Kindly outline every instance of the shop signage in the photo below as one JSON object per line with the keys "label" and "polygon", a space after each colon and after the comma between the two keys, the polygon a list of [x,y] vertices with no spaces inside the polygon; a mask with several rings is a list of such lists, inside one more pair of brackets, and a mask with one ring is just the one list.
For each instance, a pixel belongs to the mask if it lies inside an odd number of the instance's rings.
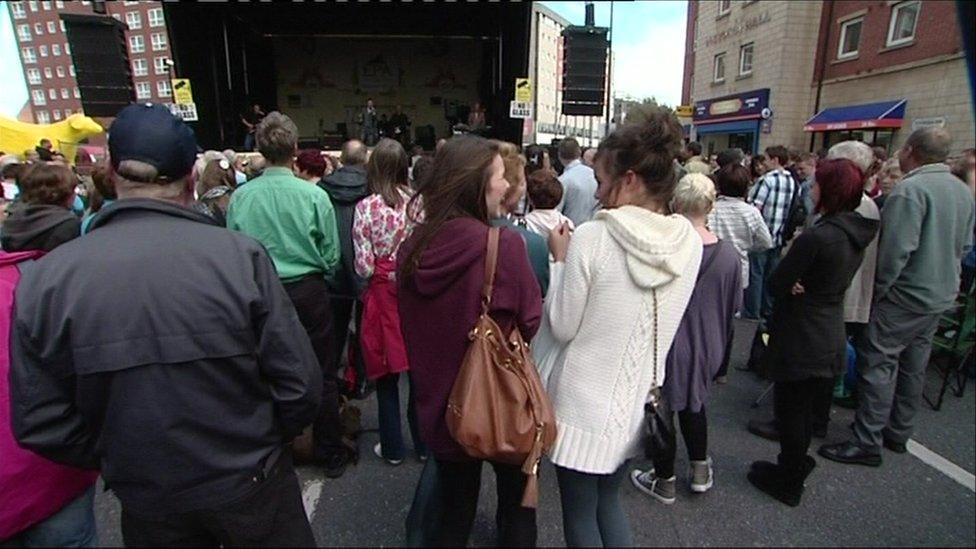
{"label": "shop signage", "polygon": [[675,108],[675,112],[677,117],[691,117],[693,113],[693,106],[689,105],[680,105]]}
{"label": "shop signage", "polygon": [[708,47],[721,43],[729,38],[737,36],[743,33],[754,29],[771,20],[770,13],[766,11],[747,18],[738,19],[733,26],[707,37],[704,42],[705,46]]}
{"label": "shop signage", "polygon": [[942,115],[937,117],[931,117],[917,118],[912,121],[912,131],[923,128],[934,127],[944,128],[946,125],[946,118]]}
{"label": "shop signage", "polygon": [[696,124],[710,123],[735,120],[756,119],[763,117],[764,111],[768,111],[769,95],[769,89],[765,88],[744,93],[695,102],[694,106],[693,119]]}

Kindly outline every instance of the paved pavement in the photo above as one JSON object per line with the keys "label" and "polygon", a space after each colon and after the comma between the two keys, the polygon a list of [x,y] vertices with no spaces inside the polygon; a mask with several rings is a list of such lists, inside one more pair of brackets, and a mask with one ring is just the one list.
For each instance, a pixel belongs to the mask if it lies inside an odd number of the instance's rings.
{"label": "paved pavement", "polygon": [[[757,459],[774,459],[779,446],[746,433],[745,424],[753,416],[771,417],[771,398],[754,410],[749,406],[766,385],[753,374],[732,370],[729,384],[714,388],[709,409],[710,454],[714,459],[716,486],[706,494],[691,494],[686,479],[687,456],[681,447],[678,462],[678,502],[669,507],[650,500],[627,484],[622,495],[639,546],[976,546],[976,496],[971,485],[976,465],[976,397],[971,383],[963,399],[948,395],[940,413],[923,406],[914,440],[955,466],[956,475],[967,487],[912,454],[898,455],[885,451],[883,467],[842,466],[819,458],[800,508],[788,508],[754,489],[745,478],[751,462]],[[375,397],[361,403],[365,433],[360,437],[361,461],[338,480],[328,480],[312,466],[298,470],[316,538],[322,546],[399,546],[404,542],[404,522],[422,465],[411,458],[398,467],[390,467],[371,454],[377,438]],[[541,469],[540,504],[538,515],[539,546],[564,546],[558,491],[552,466],[547,464]],[[470,543],[475,546],[493,545],[494,481],[490,468],[486,466],[477,518]],[[102,545],[120,547],[119,504],[111,493],[100,493],[95,504]],[[834,407],[827,441],[844,440],[854,412]],[[752,334],[750,325],[742,321],[737,332],[733,365],[743,365]],[[930,455],[913,444],[913,451],[933,461]]]}

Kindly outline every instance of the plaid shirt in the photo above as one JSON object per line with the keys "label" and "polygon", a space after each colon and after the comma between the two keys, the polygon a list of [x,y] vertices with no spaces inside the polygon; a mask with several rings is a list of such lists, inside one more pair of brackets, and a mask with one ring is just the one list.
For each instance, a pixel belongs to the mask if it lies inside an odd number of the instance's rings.
{"label": "plaid shirt", "polygon": [[749,201],[760,210],[772,236],[774,247],[783,246],[783,232],[789,216],[792,199],[797,189],[796,183],[790,174],[782,168],[767,173],[759,180],[750,193]]}

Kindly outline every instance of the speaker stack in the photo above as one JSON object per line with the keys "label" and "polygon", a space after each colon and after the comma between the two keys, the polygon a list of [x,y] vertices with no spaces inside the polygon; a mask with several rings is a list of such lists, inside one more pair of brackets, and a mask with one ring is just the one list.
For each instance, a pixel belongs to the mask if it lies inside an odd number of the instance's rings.
{"label": "speaker stack", "polygon": [[83,110],[86,115],[97,117],[114,117],[121,109],[135,101],[135,94],[124,31],[125,25],[111,17],[95,15],[62,14],[76,75]]}
{"label": "speaker stack", "polygon": [[569,26],[562,32],[563,46],[562,99],[561,109],[563,115],[603,116],[606,94],[607,66],[609,45],[607,28],[591,26]]}

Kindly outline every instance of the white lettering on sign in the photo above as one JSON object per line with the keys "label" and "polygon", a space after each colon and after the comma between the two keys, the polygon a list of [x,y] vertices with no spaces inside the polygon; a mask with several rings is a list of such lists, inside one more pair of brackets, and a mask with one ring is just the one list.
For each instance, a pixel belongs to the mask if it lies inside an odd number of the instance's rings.
{"label": "white lettering on sign", "polygon": [[769,13],[768,11],[748,18],[738,20],[735,25],[723,31],[707,37],[704,42],[707,47],[717,44],[731,37],[736,36],[745,32],[753,29],[771,20]]}

